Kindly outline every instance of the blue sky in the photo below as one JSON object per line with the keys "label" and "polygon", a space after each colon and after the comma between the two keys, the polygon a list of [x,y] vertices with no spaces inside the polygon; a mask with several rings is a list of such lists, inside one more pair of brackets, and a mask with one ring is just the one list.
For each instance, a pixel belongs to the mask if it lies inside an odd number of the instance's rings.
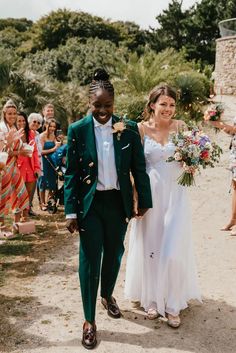
{"label": "blue sky", "polygon": [[[80,10],[95,15],[97,15],[106,19],[127,21],[133,21],[140,25],[143,28],[156,27],[157,23],[155,17],[168,7],[170,1],[156,0],[119,0],[117,1],[107,0],[34,0],[0,0],[0,18],[4,18],[11,17],[16,18],[25,17],[34,21],[53,10],[60,8],[66,8],[72,10]],[[198,2],[195,0],[183,0],[183,8],[187,8]]]}

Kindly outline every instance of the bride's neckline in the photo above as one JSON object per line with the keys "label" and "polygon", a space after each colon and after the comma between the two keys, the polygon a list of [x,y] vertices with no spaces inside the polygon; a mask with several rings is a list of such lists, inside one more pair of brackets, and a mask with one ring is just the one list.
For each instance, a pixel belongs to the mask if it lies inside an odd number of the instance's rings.
{"label": "bride's neckline", "polygon": [[161,142],[156,140],[155,137],[152,136],[152,131],[150,135],[145,132],[147,125],[144,123],[140,123],[142,124],[143,138],[146,137],[147,137],[155,143],[160,146],[164,147],[170,144],[170,137],[172,133],[178,133],[179,124],[177,120],[175,125],[177,128],[177,132],[174,128],[172,131],[172,129],[168,131],[167,141],[164,143]]}
{"label": "bride's neckline", "polygon": [[162,146],[163,147],[164,147],[172,142],[170,141],[168,141],[165,143],[164,144],[158,141],[154,138],[149,135],[145,134],[144,137],[147,138],[148,138],[154,142],[158,145]]}

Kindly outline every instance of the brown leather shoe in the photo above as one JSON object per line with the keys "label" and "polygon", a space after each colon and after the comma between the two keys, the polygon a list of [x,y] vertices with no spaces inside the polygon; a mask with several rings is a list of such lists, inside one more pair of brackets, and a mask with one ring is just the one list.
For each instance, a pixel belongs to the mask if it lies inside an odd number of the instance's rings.
{"label": "brown leather shoe", "polygon": [[96,332],[96,326],[95,324],[91,326],[87,327],[85,327],[85,322],[83,326],[82,344],[86,349],[93,349],[97,345]]}
{"label": "brown leather shoe", "polygon": [[121,317],[121,313],[119,308],[114,297],[111,296],[109,299],[102,298],[101,301],[102,304],[107,311],[108,315],[113,318],[119,318]]}

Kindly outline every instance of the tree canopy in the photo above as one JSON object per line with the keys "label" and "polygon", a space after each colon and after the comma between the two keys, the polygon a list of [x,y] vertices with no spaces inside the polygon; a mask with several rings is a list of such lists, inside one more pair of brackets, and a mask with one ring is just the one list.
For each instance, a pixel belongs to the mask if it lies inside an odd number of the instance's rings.
{"label": "tree canopy", "polygon": [[116,106],[118,113],[128,113],[133,119],[141,113],[148,91],[155,85],[164,81],[174,86],[182,92],[182,112],[195,118],[199,112],[199,104],[205,100],[209,92],[209,82],[215,59],[215,40],[220,36],[218,25],[220,21],[229,18],[236,17],[236,2],[232,0],[202,0],[187,9],[183,9],[181,0],[172,0],[164,11],[156,17],[158,25],[157,29],[151,28],[144,30],[138,25],[133,22],[113,21],[83,12],[64,9],[53,11],[34,22],[24,18],[16,19],[0,19],[0,89],[2,102],[11,96],[29,112],[33,110],[40,110],[46,100],[53,102],[56,106],[60,119],[70,121],[74,120],[85,113],[87,109],[86,97],[87,87],[95,68],[102,67],[108,71],[115,85],[118,97]]}

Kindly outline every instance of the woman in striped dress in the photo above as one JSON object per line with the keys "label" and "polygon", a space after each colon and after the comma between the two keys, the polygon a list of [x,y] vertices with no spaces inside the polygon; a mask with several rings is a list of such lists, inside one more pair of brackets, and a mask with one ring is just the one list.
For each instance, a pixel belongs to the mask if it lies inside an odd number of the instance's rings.
{"label": "woman in striped dress", "polygon": [[[30,152],[23,149],[23,144],[21,140],[21,133],[19,130],[19,134],[12,143],[8,150],[8,158],[6,164],[6,166],[1,173],[1,177],[0,212],[1,235],[4,235],[4,220],[6,215],[8,215],[10,210],[12,210],[14,217],[14,221],[12,231],[13,233],[17,233],[17,228],[16,223],[19,222],[22,212],[24,216],[28,216],[29,202],[28,194],[27,192],[24,181],[17,166],[17,157],[20,155],[27,156]],[[17,114],[17,109],[13,101],[9,100],[4,106],[2,112],[2,118],[0,124],[0,131],[7,133],[12,130],[17,131],[15,126]],[[12,236],[7,232],[5,232],[6,238]]]}

